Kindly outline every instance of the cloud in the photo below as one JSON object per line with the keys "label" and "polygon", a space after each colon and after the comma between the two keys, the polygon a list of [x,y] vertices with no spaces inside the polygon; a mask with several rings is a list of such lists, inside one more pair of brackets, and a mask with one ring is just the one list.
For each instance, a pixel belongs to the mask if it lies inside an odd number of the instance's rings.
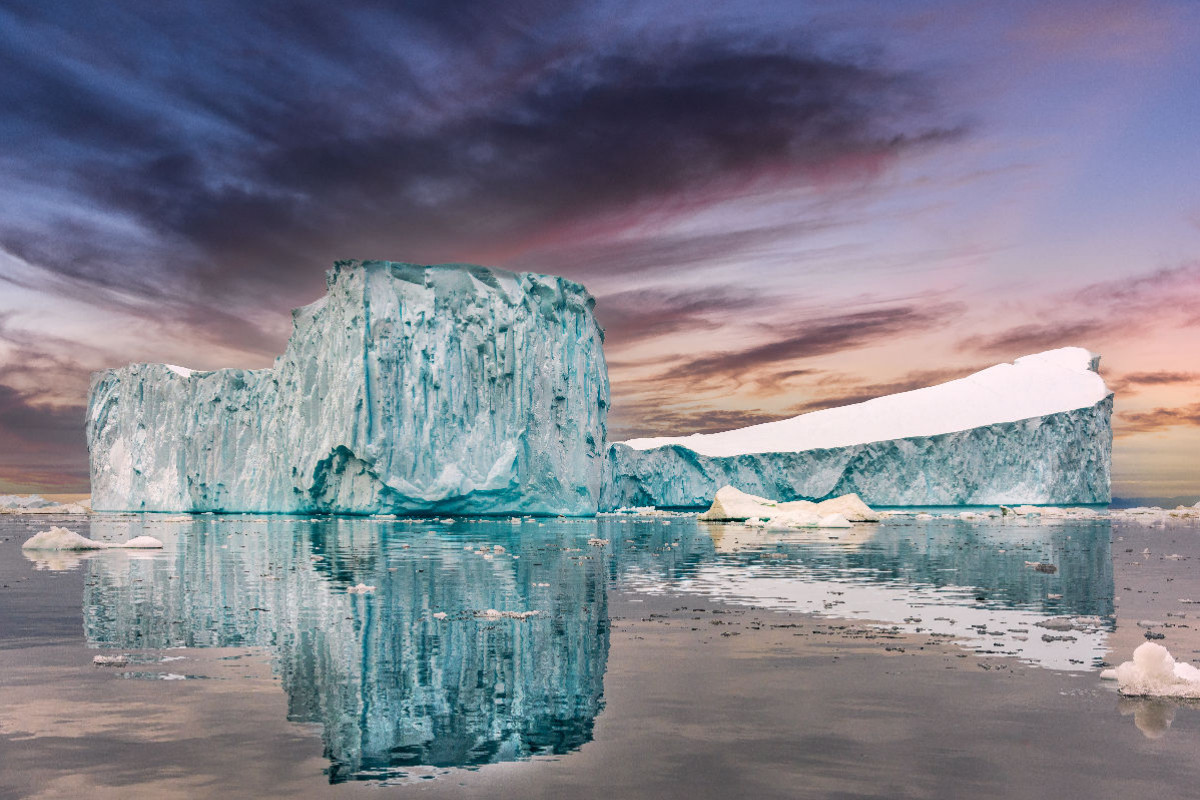
{"label": "cloud", "polygon": [[1117,414],[1119,423],[1115,428],[1115,435],[1121,436],[1139,433],[1150,433],[1181,426],[1200,426],[1200,403],[1194,403],[1188,406],[1169,408],[1157,408],[1150,411],[1140,412],[1126,411]]}
{"label": "cloud", "polygon": [[631,345],[646,339],[690,329],[711,328],[751,308],[761,308],[770,304],[757,293],[741,287],[717,285],[694,289],[672,291],[661,289],[631,290],[598,297],[596,311],[598,319],[605,331],[606,346],[610,349]]}
{"label": "cloud", "polygon": [[1156,372],[1145,372],[1129,373],[1108,381],[1108,385],[1113,392],[1119,394],[1132,394],[1137,392],[1140,387],[1171,385],[1192,383],[1200,381],[1200,373],[1172,371],[1158,371]]}
{"label": "cloud", "polygon": [[[674,34],[617,36],[603,45],[587,40],[579,12],[538,3],[499,15],[490,7],[332,13],[323,6],[301,6],[286,16],[235,3],[201,21],[161,12],[152,20],[79,20],[57,34],[71,59],[30,58],[15,47],[6,54],[7,78],[0,78],[0,102],[13,109],[11,161],[77,202],[50,219],[8,214],[0,224],[0,245],[26,260],[98,287],[154,294],[159,284],[211,298],[237,298],[246,284],[287,294],[297,270],[308,270],[305,287],[320,281],[313,267],[346,256],[452,260],[490,254],[502,258],[552,237],[576,238],[580,229],[644,221],[647,214],[684,213],[751,186],[794,185],[862,171],[914,148],[956,137],[960,130],[929,119],[930,89],[922,78],[843,55],[829,55],[813,44],[714,29],[704,38]],[[123,63],[95,43],[126,38]],[[16,26],[36,44],[37,20],[17,19]],[[184,70],[177,46],[193,54]]]}
{"label": "cloud", "polygon": [[739,384],[762,377],[770,381],[780,365],[788,365],[784,371],[794,369],[794,362],[800,359],[824,356],[876,344],[893,338],[911,336],[943,325],[962,312],[962,306],[956,303],[936,304],[901,304],[808,319],[785,328],[783,336],[751,347],[716,353],[680,362],[663,371],[655,380],[686,384],[696,387],[717,384]]}
{"label": "cloud", "polygon": [[0,382],[0,485],[11,491],[52,488],[65,492],[86,492],[88,484],[87,452],[83,434],[84,408],[77,405],[57,406],[34,403],[27,394]]}
{"label": "cloud", "polygon": [[1080,320],[1057,323],[1020,325],[992,334],[978,335],[965,338],[958,345],[959,350],[994,356],[1007,360],[1029,354],[1066,346],[1075,346],[1104,331],[1106,327],[1100,320]]}
{"label": "cloud", "polygon": [[[1006,359],[1065,346],[1090,346],[1098,340],[1136,337],[1154,326],[1172,324],[1188,326],[1200,324],[1200,317],[1192,311],[1200,302],[1200,264],[1191,263],[1128,277],[1098,282],[1054,296],[1022,308],[1029,317],[1056,320],[1052,322],[1030,322],[964,338],[957,345],[958,350]],[[1013,315],[1011,310],[1004,315],[1008,319]]]}

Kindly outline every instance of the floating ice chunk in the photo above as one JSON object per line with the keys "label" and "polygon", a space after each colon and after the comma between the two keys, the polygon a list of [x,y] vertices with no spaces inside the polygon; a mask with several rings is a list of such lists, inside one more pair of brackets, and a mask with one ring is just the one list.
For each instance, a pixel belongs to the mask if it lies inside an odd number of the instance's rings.
{"label": "floating ice chunk", "polygon": [[847,520],[853,522],[876,522],[881,519],[881,515],[872,509],[855,493],[852,493],[828,499],[816,504],[816,510],[822,514],[840,514]]}
{"label": "floating ice chunk", "polygon": [[140,536],[123,543],[102,542],[86,538],[77,533],[58,526],[52,526],[49,530],[39,532],[22,544],[22,549],[31,550],[92,550],[122,548],[144,549],[163,548],[163,543],[154,537]]}
{"label": "floating ice chunk", "polygon": [[764,510],[777,510],[779,504],[765,498],[743,492],[732,486],[727,485],[718,490],[709,509],[700,515],[698,519],[708,521],[722,521],[743,520],[761,516]]}
{"label": "floating ice chunk", "polygon": [[495,609],[488,609],[481,611],[475,611],[473,615],[477,618],[491,620],[507,619],[524,620],[539,614],[539,611],[535,610],[522,612],[510,611],[499,611]]}
{"label": "floating ice chunk", "polygon": [[360,583],[358,584],[347,588],[346,592],[350,594],[365,594],[375,592],[376,586]]}
{"label": "floating ice chunk", "polygon": [[144,535],[136,537],[116,546],[125,548],[136,549],[159,549],[163,548],[163,542],[154,537]]}
{"label": "floating ice chunk", "polygon": [[22,544],[22,549],[37,550],[82,550],[103,549],[111,545],[86,538],[70,530],[53,525],[49,530],[39,532]]}
{"label": "floating ice chunk", "polygon": [[1147,641],[1134,650],[1133,660],[1124,662],[1114,669],[1103,670],[1101,679],[1117,680],[1120,693],[1127,696],[1147,696],[1193,698],[1200,698],[1200,670],[1188,663],[1176,662],[1166,647]]}
{"label": "floating ice chunk", "polygon": [[856,494],[849,494],[817,503],[805,500],[778,502],[746,493],[732,486],[725,486],[717,491],[711,507],[697,518],[708,521],[732,521],[745,520],[751,527],[785,528],[818,527],[849,527],[851,521],[878,521],[880,516],[866,505]]}
{"label": "floating ice chunk", "polygon": [[93,659],[94,666],[115,667],[122,667],[128,665],[128,657],[124,655],[114,656],[96,655]]}

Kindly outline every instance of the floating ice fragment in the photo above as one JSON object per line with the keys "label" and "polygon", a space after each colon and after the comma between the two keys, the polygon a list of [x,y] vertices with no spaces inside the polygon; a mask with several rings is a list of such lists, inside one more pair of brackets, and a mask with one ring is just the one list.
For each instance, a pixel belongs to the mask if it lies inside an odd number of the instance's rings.
{"label": "floating ice fragment", "polygon": [[834,528],[851,527],[851,521],[879,521],[880,515],[871,509],[854,493],[816,503],[806,500],[778,502],[746,493],[732,486],[725,486],[717,491],[710,508],[697,518],[708,521],[733,521],[744,520],[748,526],[778,529],[815,527]]}
{"label": "floating ice fragment", "polygon": [[538,615],[540,611],[534,610],[522,612],[508,611],[499,611],[495,609],[487,609],[482,611],[475,611],[473,615],[477,618],[492,620],[505,619],[525,620],[530,617]]}
{"label": "floating ice fragment", "polygon": [[97,655],[92,659],[95,666],[116,667],[125,667],[128,663],[128,657],[124,655],[115,656]]}
{"label": "floating ice fragment", "polygon": [[365,594],[375,592],[376,586],[360,583],[358,584],[347,588],[346,592],[350,594]]}
{"label": "floating ice fragment", "polygon": [[1166,647],[1152,642],[1145,642],[1135,649],[1132,661],[1124,662],[1114,669],[1103,670],[1101,679],[1117,681],[1120,693],[1127,696],[1144,696],[1200,698],[1200,670],[1188,663],[1176,662]]}
{"label": "floating ice fragment", "polygon": [[22,549],[31,550],[93,550],[123,548],[144,549],[163,548],[163,542],[151,536],[140,536],[123,543],[102,542],[86,538],[73,531],[53,525],[49,530],[39,532],[22,544]]}

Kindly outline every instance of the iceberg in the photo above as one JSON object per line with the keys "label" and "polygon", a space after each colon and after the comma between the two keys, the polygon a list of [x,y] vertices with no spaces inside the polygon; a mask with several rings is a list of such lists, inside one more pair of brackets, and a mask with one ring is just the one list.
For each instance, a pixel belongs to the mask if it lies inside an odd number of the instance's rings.
{"label": "iceberg", "polygon": [[490,514],[505,513],[589,515],[597,511],[603,477],[608,380],[602,348],[603,334],[593,315],[594,300],[582,286],[562,278],[458,264],[428,266],[380,261],[341,261],[327,275],[327,295],[293,312],[293,330],[285,352],[270,369],[195,371],[173,365],[137,364],[93,375],[87,414],[93,508],[99,511]]}
{"label": "iceberg", "polygon": [[609,446],[602,509],[636,506],[705,507],[720,487],[731,485],[746,493],[788,501],[817,500],[854,493],[871,506],[1038,504],[1093,504],[1110,502],[1112,396],[1097,371],[1100,357],[1080,348],[1070,347],[1022,357],[947,383],[721,433],[635,439]]}

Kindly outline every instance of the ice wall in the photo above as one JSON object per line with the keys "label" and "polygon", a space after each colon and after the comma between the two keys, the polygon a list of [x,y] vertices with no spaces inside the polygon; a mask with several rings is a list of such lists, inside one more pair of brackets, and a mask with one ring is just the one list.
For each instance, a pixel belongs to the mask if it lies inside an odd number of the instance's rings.
{"label": "ice wall", "polygon": [[715,435],[632,440],[610,446],[602,509],[645,505],[707,507],[718,488],[728,484],[752,494],[785,500],[826,498],[854,492],[870,505],[947,505],[1013,503],[1107,503],[1110,499],[1112,396],[1097,373],[1098,357],[1079,348],[1068,348],[1019,359],[946,384]]}
{"label": "ice wall", "polygon": [[465,265],[421,266],[401,263],[344,261],[328,273],[326,297],[293,312],[294,328],[286,350],[271,369],[198,372],[167,365],[139,364],[95,374],[90,392],[87,425],[94,509],[107,510],[386,513],[391,512],[592,514],[597,508],[602,480],[608,387],[601,332],[591,312],[595,301],[582,286],[561,278]]}

